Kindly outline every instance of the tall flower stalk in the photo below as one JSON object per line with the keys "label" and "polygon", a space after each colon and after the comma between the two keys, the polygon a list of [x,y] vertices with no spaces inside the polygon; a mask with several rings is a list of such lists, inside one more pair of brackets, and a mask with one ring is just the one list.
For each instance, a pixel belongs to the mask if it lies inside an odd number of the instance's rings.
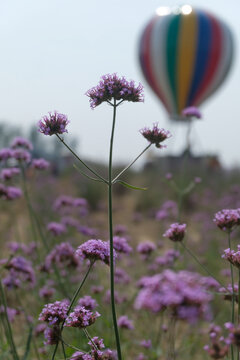
{"label": "tall flower stalk", "polygon": [[[117,350],[118,360],[122,360],[120,338],[118,328],[115,304],[114,267],[113,225],[112,206],[112,189],[114,184],[118,182],[122,185],[132,189],[145,190],[126,183],[119,178],[138,160],[153,143],[158,148],[163,148],[162,142],[171,136],[169,132],[159,128],[157,124],[154,124],[152,129],[148,128],[141,129],[141,133],[149,142],[148,146],[127,166],[114,178],[112,173],[113,165],[113,149],[117,107],[125,101],[134,102],[143,102],[143,88],[140,83],[137,87],[133,81],[127,81],[124,77],[120,78],[115,74],[109,75],[103,75],[99,84],[95,87],[89,90],[86,94],[90,99],[90,106],[93,109],[105,101],[113,108],[113,114],[112,127],[110,141],[109,156],[108,179],[105,179],[81,159],[66,143],[63,138],[58,136],[67,132],[66,127],[69,121],[66,115],[55,112],[50,113],[42,118],[39,123],[39,132],[47,135],[51,135],[55,134],[58,138],[81,164],[87,169],[89,173],[95,177],[90,176],[75,166],[80,173],[91,180],[103,182],[108,186],[108,215],[109,229],[110,257],[109,261],[110,269],[110,283],[112,316]],[[58,344],[57,343],[52,359],[54,359]]]}
{"label": "tall flower stalk", "polygon": [[120,338],[118,329],[116,312],[115,305],[115,298],[114,275],[114,269],[113,246],[113,229],[112,206],[112,160],[113,148],[114,134],[116,118],[116,110],[117,106],[116,103],[116,99],[114,99],[113,110],[113,118],[111,135],[110,144],[109,156],[108,189],[108,208],[109,228],[110,250],[110,281],[111,301],[111,305],[113,321],[116,343],[117,347],[118,359],[121,360],[122,358],[121,351]]}

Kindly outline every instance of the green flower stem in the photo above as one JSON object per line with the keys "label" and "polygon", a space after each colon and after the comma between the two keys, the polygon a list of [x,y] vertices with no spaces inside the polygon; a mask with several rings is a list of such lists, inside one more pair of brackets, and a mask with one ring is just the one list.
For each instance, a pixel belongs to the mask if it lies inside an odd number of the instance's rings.
{"label": "green flower stem", "polygon": [[83,328],[84,333],[87,338],[91,343],[95,350],[98,351],[98,349],[96,345],[93,341],[91,337],[86,328]]}
{"label": "green flower stem", "polygon": [[61,341],[62,348],[64,359],[65,360],[67,359],[66,356],[64,345],[64,343],[61,339],[60,341]]}
{"label": "green flower stem", "polygon": [[[68,316],[74,304],[76,299],[86,280],[93,266],[94,262],[95,261],[91,262],[89,267],[84,277],[79,286],[75,292],[68,308],[67,314]],[[59,340],[56,345],[52,356],[52,360],[54,360],[57,350],[59,342]],[[65,320],[64,320],[61,326],[60,331],[60,341],[62,342],[61,336],[65,322]]]}
{"label": "green flower stem", "polygon": [[172,315],[170,316],[169,325],[169,336],[168,349],[167,360],[174,360],[176,359],[175,346],[175,335],[176,323],[176,319],[174,315]]}
{"label": "green flower stem", "polygon": [[150,143],[135,159],[120,172],[112,181],[112,183],[113,185],[122,174],[123,176],[123,172],[124,174],[136,161],[148,150],[152,144]]}
{"label": "green flower stem", "polygon": [[[235,303],[234,286],[233,266],[231,263],[230,263],[231,278],[232,290],[232,299],[231,304],[232,302],[231,313],[231,321],[234,325],[235,319],[235,311],[234,307]],[[231,251],[231,240],[230,231],[228,231],[228,244]],[[234,351],[232,343],[231,346],[231,359],[234,360]]]}
{"label": "green flower stem", "polygon": [[210,271],[200,262],[196,256],[189,248],[185,246],[185,245],[182,241],[180,242],[183,247],[197,263],[205,272],[219,283],[227,292],[228,293],[232,295],[232,293],[219,281],[216,277],[212,275]]}
{"label": "green flower stem", "polygon": [[19,360],[19,357],[17,353],[16,348],[14,341],[11,327],[8,316],[7,311],[7,306],[6,299],[3,286],[2,287],[2,282],[0,279],[0,291],[1,299],[3,304],[5,317],[6,321],[6,325],[8,333],[8,337],[10,342],[11,350],[12,355],[14,360]]}
{"label": "green flower stem", "polygon": [[89,166],[70,148],[65,142],[63,138],[61,138],[57,133],[56,135],[57,137],[65,146],[74,156],[75,157],[76,157],[78,161],[82,163],[88,170],[100,179],[105,183],[108,184],[107,180],[105,179]]}
{"label": "green flower stem", "polygon": [[112,206],[112,184],[113,186],[112,177],[112,160],[113,146],[114,134],[116,118],[116,100],[114,99],[113,115],[113,119],[111,137],[110,142],[109,161],[109,165],[108,188],[108,206],[109,228],[110,250],[110,280],[111,302],[112,316],[115,335],[117,351],[118,356],[118,360],[122,360],[120,338],[118,329],[116,312],[115,305],[114,282],[114,260],[113,237],[113,229]]}

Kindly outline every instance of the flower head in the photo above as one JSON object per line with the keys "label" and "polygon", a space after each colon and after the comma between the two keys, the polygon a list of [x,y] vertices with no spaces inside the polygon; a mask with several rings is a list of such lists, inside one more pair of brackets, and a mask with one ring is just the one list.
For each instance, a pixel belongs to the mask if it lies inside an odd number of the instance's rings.
{"label": "flower head", "polygon": [[183,108],[182,114],[183,116],[188,117],[194,117],[200,119],[202,118],[202,115],[198,108],[194,107],[195,106],[192,106],[188,107],[184,109]]}
{"label": "flower head", "polygon": [[78,303],[79,305],[84,307],[86,309],[91,311],[95,309],[98,305],[95,299],[94,300],[91,296],[87,295],[79,299]]}
{"label": "flower head", "polygon": [[223,209],[215,214],[214,220],[213,220],[220,229],[224,231],[232,231],[234,226],[239,225],[240,223],[240,210],[238,209]]}
{"label": "flower head", "polygon": [[65,231],[67,230],[65,225],[61,223],[54,222],[50,222],[47,226],[47,230],[52,233],[53,236],[59,236],[67,232]]}
{"label": "flower head", "polygon": [[39,321],[44,321],[52,325],[58,325],[64,321],[66,319],[69,306],[69,301],[65,300],[61,301],[57,301],[53,303],[46,304],[43,309],[39,316]]}
{"label": "flower head", "polygon": [[0,177],[1,179],[6,181],[7,180],[11,180],[12,178],[13,177],[19,174],[20,174],[20,169],[15,167],[10,167],[12,168],[4,168],[1,170]]}
{"label": "flower head", "polygon": [[[102,261],[108,265],[109,265],[110,261],[110,250],[109,243],[105,242],[101,240],[91,239],[80,245],[76,251],[76,255],[83,259],[88,259],[91,261],[101,260]],[[116,254],[114,250],[114,257],[116,257]]]}
{"label": "flower head", "polygon": [[168,138],[171,137],[171,133],[167,130],[158,127],[158,123],[154,123],[152,129],[148,128],[144,128],[140,130],[141,134],[152,144],[156,144],[154,145],[158,148],[162,148],[167,146],[164,145],[159,145]]}
{"label": "flower head", "polygon": [[212,296],[205,290],[209,289],[202,283],[202,277],[198,274],[185,271],[174,272],[171,270],[164,270],[164,271],[151,277],[146,277],[142,279],[141,284],[142,288],[139,293],[135,302],[135,307],[138,309],[147,309],[155,313],[163,311],[167,308],[179,319],[186,320],[190,322],[193,322],[202,317],[206,318],[209,314],[209,309],[208,305],[212,298]]}
{"label": "flower head", "polygon": [[14,149],[12,153],[12,157],[16,159],[16,160],[20,162],[24,162],[29,163],[31,160],[31,154],[26,150],[22,148],[16,148],[18,149]]}
{"label": "flower head", "polygon": [[39,122],[39,127],[38,131],[44,134],[45,135],[62,134],[66,132],[68,132],[66,128],[70,121],[68,119],[67,115],[62,114],[57,112],[57,111],[52,112],[49,112],[48,115],[43,116],[41,120]]}
{"label": "flower head", "polygon": [[13,154],[13,150],[9,148],[2,148],[0,151],[0,161],[5,161],[9,159],[10,158],[12,158]]}
{"label": "flower head", "polygon": [[28,140],[24,138],[20,137],[15,137],[12,142],[11,144],[11,148],[14,149],[15,149],[19,147],[25,148],[25,149],[29,150],[33,150],[33,146],[31,142]]}
{"label": "flower head", "polygon": [[69,327],[73,327],[84,328],[93,324],[100,315],[98,312],[93,313],[92,311],[86,309],[85,307],[81,306],[76,306],[73,312],[70,313],[66,319],[65,324],[65,326]]}
{"label": "flower head", "polygon": [[50,164],[48,161],[42,158],[38,158],[40,159],[33,159],[31,165],[32,168],[39,170],[44,170],[49,168]]}
{"label": "flower head", "polygon": [[134,81],[128,81],[123,77],[118,77],[116,73],[113,74],[107,74],[101,77],[101,79],[98,85],[87,91],[86,95],[90,98],[90,105],[92,109],[93,109],[99,105],[103,102],[109,102],[113,99],[117,101],[144,102],[143,90],[143,86],[139,83],[137,87]]}
{"label": "flower head", "polygon": [[173,223],[175,224],[171,224],[169,229],[165,232],[163,236],[168,238],[173,241],[176,242],[182,241],[184,237],[186,228],[186,224]]}
{"label": "flower head", "polygon": [[134,328],[133,321],[128,318],[128,316],[124,315],[120,317],[119,316],[118,322],[118,326],[121,328],[127,329],[129,330],[133,330]]}
{"label": "flower head", "polygon": [[224,250],[224,254],[222,255],[222,259],[223,258],[227,260],[233,265],[240,269],[240,245],[238,245],[238,251],[231,250],[230,248]]}

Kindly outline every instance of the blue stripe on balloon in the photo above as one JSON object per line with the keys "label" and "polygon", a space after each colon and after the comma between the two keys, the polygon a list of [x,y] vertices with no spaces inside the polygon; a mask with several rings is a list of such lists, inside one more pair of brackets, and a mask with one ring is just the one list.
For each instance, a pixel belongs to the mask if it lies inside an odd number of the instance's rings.
{"label": "blue stripe on balloon", "polygon": [[204,77],[204,74],[207,67],[212,38],[211,26],[211,22],[209,18],[206,13],[197,10],[198,32],[197,36],[197,40],[196,57],[192,82],[187,101],[187,106],[195,105],[192,102],[199,87]]}

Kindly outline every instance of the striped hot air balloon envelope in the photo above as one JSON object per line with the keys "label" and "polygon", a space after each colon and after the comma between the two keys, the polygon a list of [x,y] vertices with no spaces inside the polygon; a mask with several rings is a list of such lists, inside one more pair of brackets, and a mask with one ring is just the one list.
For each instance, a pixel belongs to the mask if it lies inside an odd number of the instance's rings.
{"label": "striped hot air balloon envelope", "polygon": [[141,67],[146,80],[152,89],[161,101],[172,119],[181,120],[185,120],[181,114],[183,109],[190,106],[199,106],[206,99],[213,94],[226,78],[232,63],[233,55],[233,37],[231,31],[225,23],[206,11],[198,9],[194,9],[188,5],[185,5],[174,10],[164,7],[157,9],[157,15],[152,18],[143,31],[140,41],[140,46],[139,55]]}

